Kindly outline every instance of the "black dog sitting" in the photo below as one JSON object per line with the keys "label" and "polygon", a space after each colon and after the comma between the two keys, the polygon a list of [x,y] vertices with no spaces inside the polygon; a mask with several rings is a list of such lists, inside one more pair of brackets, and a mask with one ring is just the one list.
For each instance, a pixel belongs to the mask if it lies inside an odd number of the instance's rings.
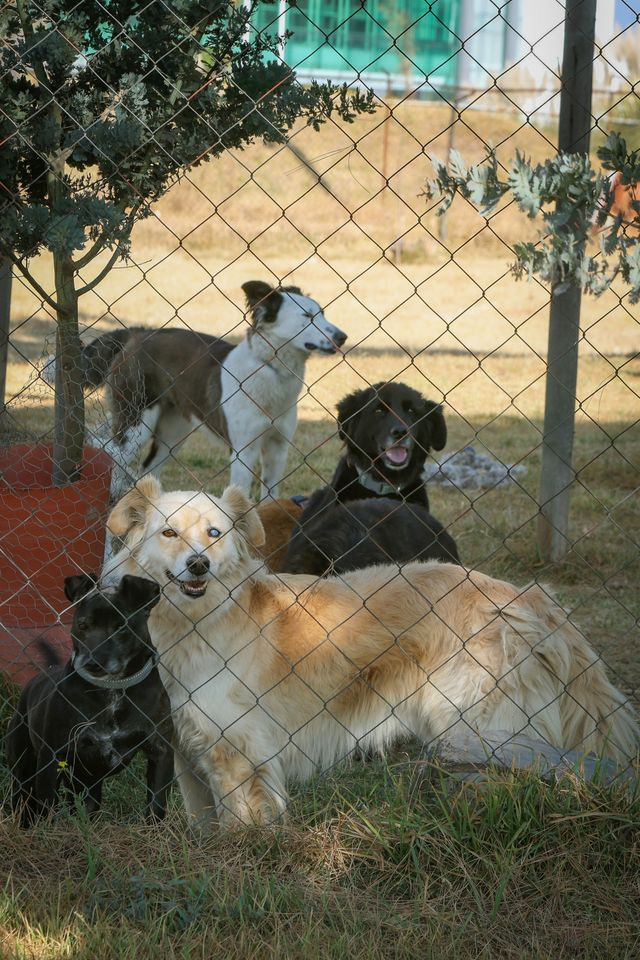
{"label": "black dog sitting", "polygon": [[139,750],[147,755],[147,816],[158,819],[165,815],[167,797],[173,776],[172,725],[169,700],[159,677],[156,654],[148,634],[148,615],[161,596],[158,584],[140,577],[124,576],[117,588],[99,590],[94,576],[80,575],[65,579],[65,594],[76,605],[72,627],[73,653],[65,666],[54,666],[26,684],[7,732],[6,751],[13,778],[12,806],[21,812],[21,823],[25,827],[54,805],[60,779],[76,794],[84,797],[89,814],[100,808],[103,780],[127,767]]}
{"label": "black dog sitting", "polygon": [[337,409],[338,432],[346,447],[329,486],[314,493],[307,507],[309,513],[330,502],[342,502],[377,497],[389,497],[406,502],[418,503],[428,509],[429,503],[422,473],[427,456],[431,449],[442,450],[448,437],[441,405],[426,399],[419,392],[404,384],[383,382],[348,395],[339,402]]}
{"label": "black dog sitting", "polygon": [[339,434],[346,446],[330,485],[314,492],[305,508],[291,537],[281,571],[317,575],[338,574],[371,565],[391,562],[401,564],[416,560],[436,560],[459,563],[458,551],[454,540],[430,513],[426,489],[421,475],[429,449],[443,449],[447,437],[446,426],[441,406],[424,398],[415,390],[403,384],[382,383],[346,396],[338,405]]}

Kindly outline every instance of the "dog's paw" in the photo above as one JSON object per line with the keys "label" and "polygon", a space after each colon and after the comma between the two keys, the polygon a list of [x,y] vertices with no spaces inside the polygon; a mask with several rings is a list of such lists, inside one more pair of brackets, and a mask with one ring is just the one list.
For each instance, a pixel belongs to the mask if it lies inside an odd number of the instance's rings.
{"label": "dog's paw", "polygon": [[274,797],[261,795],[260,799],[254,798],[255,802],[243,796],[236,798],[232,793],[222,801],[218,808],[218,821],[221,829],[227,831],[249,826],[268,826],[283,820],[285,813],[285,805],[276,801]]}

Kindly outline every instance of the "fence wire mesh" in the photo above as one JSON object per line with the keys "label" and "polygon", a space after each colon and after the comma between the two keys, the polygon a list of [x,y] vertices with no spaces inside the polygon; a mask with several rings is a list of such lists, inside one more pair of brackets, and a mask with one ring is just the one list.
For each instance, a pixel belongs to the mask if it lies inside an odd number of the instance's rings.
{"label": "fence wire mesh", "polygon": [[[514,243],[536,235],[510,202],[485,216],[460,195],[442,218],[423,192],[434,159],[458,150],[466,163],[479,162],[492,147],[505,167],[518,149],[540,162],[556,152],[564,14],[563,5],[483,2],[323,3],[221,5],[243,26],[224,63],[212,62],[204,10],[156,1],[124,18],[119,3],[79,5],[105,42],[95,49],[59,4],[30,4],[31,31],[6,34],[0,67],[5,84],[37,85],[69,136],[62,166],[38,143],[39,116],[4,111],[5,146],[30,158],[21,196],[3,166],[4,214],[21,219],[27,192],[39,181],[45,207],[60,183],[82,192],[87,209],[108,189],[95,170],[74,181],[63,167],[94,129],[87,113],[70,114],[64,88],[86,74],[98,85],[101,68],[144,47],[143,14],[176,24],[173,45],[147,68],[163,77],[173,106],[208,129],[214,160],[147,124],[144,143],[111,144],[110,182],[151,144],[177,173],[158,199],[129,182],[130,206],[145,208],[129,239],[117,236],[95,209],[77,222],[85,240],[76,249],[103,243],[95,262],[74,266],[82,332],[87,445],[81,481],[51,487],[52,443],[60,438],[60,314],[50,256],[11,251],[13,289],[2,441],[0,620],[7,786],[13,775],[15,805],[47,806],[61,777],[95,810],[101,803],[102,780],[145,752],[149,773],[134,764],[129,779],[146,782],[150,814],[162,815],[174,775],[189,815],[228,823],[271,819],[285,811],[290,785],[355,758],[362,762],[412,737],[417,756],[445,740],[455,753],[563,767],[595,753],[628,767],[636,751],[637,656],[638,316],[622,276],[599,298],[582,299],[569,551],[563,563],[544,563],[536,548],[550,288],[535,278],[518,283],[510,273]],[[236,70],[249,45],[269,36],[266,61],[295,70],[294,89],[306,94],[317,79],[372,93],[373,112],[293,121],[280,142],[250,142],[255,115],[272,125],[271,88],[240,87]],[[614,129],[633,139],[638,116],[638,24],[617,28],[611,4],[600,2],[593,55],[592,150]],[[170,66],[176,57],[199,64],[203,88],[224,76],[221,94],[242,104],[227,128],[210,119]],[[149,104],[114,91],[109,120],[121,125]],[[57,88],[55,43],[74,49],[73,68]],[[27,64],[40,43],[49,86]],[[35,677],[18,703],[15,686]],[[233,128],[248,129],[244,150]]]}

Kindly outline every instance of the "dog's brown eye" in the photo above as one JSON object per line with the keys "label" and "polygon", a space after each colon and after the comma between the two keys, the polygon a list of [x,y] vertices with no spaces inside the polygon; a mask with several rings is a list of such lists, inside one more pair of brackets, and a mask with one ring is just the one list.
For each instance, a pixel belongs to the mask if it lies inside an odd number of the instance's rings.
{"label": "dog's brown eye", "polygon": [[177,535],[175,531],[170,528],[168,528],[162,531],[162,535],[169,538],[176,537]]}
{"label": "dog's brown eye", "polygon": [[88,626],[88,620],[83,617],[77,620],[75,625],[78,630],[85,630]]}
{"label": "dog's brown eye", "polygon": [[208,535],[212,538],[216,538],[220,536],[220,530],[214,527],[212,527],[207,530]]}
{"label": "dog's brown eye", "polygon": [[386,411],[384,407],[380,407],[376,408],[375,412],[377,415],[381,415],[385,413]]}

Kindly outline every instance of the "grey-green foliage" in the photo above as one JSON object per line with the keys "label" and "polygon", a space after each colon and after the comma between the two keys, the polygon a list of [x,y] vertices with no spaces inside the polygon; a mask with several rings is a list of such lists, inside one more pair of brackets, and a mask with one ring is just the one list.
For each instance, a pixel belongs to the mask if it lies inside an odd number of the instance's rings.
{"label": "grey-green foliage", "polygon": [[[361,111],[373,111],[372,97],[319,83],[299,84],[291,70],[274,56],[277,48],[274,36],[257,32],[249,25],[253,4],[199,0],[174,0],[170,3],[150,3],[145,0],[18,0],[0,10],[0,95],[0,248],[26,261],[45,249],[67,258],[94,240],[125,255],[133,222],[149,212],[149,206],[185,171],[232,148],[243,148],[258,139],[280,143],[301,117],[315,129],[334,113],[348,123]],[[60,189],[52,200],[52,172]]]}
{"label": "grey-green foliage", "polygon": [[[587,155],[561,153],[541,164],[534,164],[518,151],[508,169],[501,168],[494,151],[490,151],[484,162],[467,168],[458,152],[452,152],[448,165],[434,160],[435,177],[427,182],[425,194],[428,199],[440,198],[438,214],[443,215],[458,194],[473,203],[485,217],[489,217],[504,197],[510,195],[524,214],[531,219],[542,218],[543,225],[536,243],[516,243],[513,248],[517,258],[511,269],[517,278],[536,275],[551,285],[556,293],[571,285],[576,285],[597,296],[606,290],[617,275],[621,276],[631,287],[630,302],[640,301],[640,249],[637,236],[630,235],[621,215],[610,216],[614,190],[606,174],[593,168]],[[621,184],[634,186],[640,179],[640,151],[628,151],[625,140],[619,134],[612,134],[597,152],[604,171],[619,171]],[[598,252],[590,254],[587,249],[587,240],[597,231]]]}

